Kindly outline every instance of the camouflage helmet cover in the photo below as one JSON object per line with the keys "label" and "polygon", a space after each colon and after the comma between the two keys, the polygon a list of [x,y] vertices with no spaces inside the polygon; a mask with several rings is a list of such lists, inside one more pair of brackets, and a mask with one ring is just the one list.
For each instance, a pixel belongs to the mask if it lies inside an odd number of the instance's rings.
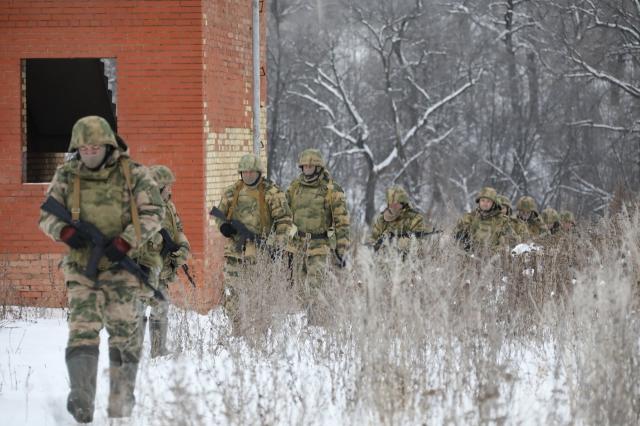
{"label": "camouflage helmet cover", "polygon": [[110,145],[117,149],[118,145],[116,141],[114,133],[109,124],[104,118],[97,116],[87,116],[78,120],[73,126],[71,134],[71,139],[68,150],[70,152],[78,150],[81,146],[90,145]]}
{"label": "camouflage helmet cover", "polygon": [[475,200],[477,204],[479,202],[481,198],[486,198],[494,202],[494,203],[499,205],[499,203],[497,197],[497,192],[494,188],[490,187],[485,187],[480,190]]}
{"label": "camouflage helmet cover", "polygon": [[254,154],[246,154],[241,157],[238,166],[238,173],[247,172],[257,172],[261,173],[264,172],[262,165],[262,162],[260,158]]}
{"label": "camouflage helmet cover", "polygon": [[161,165],[155,165],[150,167],[151,174],[156,182],[159,186],[159,187],[163,187],[174,183],[176,179],[172,171],[167,166]]}
{"label": "camouflage helmet cover", "polygon": [[560,213],[560,222],[563,223],[570,223],[575,224],[575,218],[572,212],[565,210]]}
{"label": "camouflage helmet cover", "polygon": [[389,188],[388,188],[386,192],[386,196],[387,204],[390,205],[394,203],[398,203],[406,205],[409,205],[410,203],[409,197],[407,193],[402,187],[398,186],[394,186]]}
{"label": "camouflage helmet cover", "polygon": [[526,212],[531,211],[537,213],[537,206],[535,201],[532,197],[528,196],[522,196],[518,201],[516,205],[517,210]]}
{"label": "camouflage helmet cover", "polygon": [[512,207],[511,202],[509,198],[507,196],[500,194],[497,197],[497,201],[500,206],[509,208],[510,210]]}
{"label": "camouflage helmet cover", "polygon": [[310,166],[318,166],[324,168],[325,164],[324,160],[320,151],[316,149],[306,149],[300,154],[298,162],[298,166],[301,167],[305,165]]}
{"label": "camouflage helmet cover", "polygon": [[549,208],[544,209],[541,215],[544,223],[547,225],[552,225],[555,223],[560,222],[560,217],[558,213],[555,209],[549,207]]}

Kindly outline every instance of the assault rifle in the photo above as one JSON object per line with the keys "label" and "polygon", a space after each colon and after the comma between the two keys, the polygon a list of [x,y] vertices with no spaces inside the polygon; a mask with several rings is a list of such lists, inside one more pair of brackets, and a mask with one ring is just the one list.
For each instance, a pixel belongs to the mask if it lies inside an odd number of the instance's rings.
{"label": "assault rifle", "polygon": [[[179,250],[182,246],[178,245],[170,236],[167,230],[163,228],[159,232],[163,239],[163,247],[161,251],[161,255],[164,260],[169,254]],[[192,287],[195,288],[196,284],[194,280],[190,274],[188,265],[184,263],[181,267]]]}
{"label": "assault rifle", "polygon": [[212,216],[222,220],[229,224],[237,233],[240,238],[236,242],[236,249],[239,251],[243,251],[247,241],[251,241],[257,244],[264,243],[264,238],[248,229],[243,223],[237,220],[233,219],[228,220],[225,214],[219,209],[217,207],[213,207],[209,214]]}
{"label": "assault rifle", "polygon": [[421,231],[417,232],[409,232],[393,233],[386,234],[380,237],[373,245],[374,251],[377,251],[381,248],[385,241],[391,241],[395,238],[409,238],[414,237],[419,239],[436,234],[444,232],[441,230],[432,230],[434,231],[426,232]]}
{"label": "assault rifle", "polygon": [[[96,282],[98,273],[98,264],[103,255],[106,247],[110,241],[96,226],[91,223],[80,220],[74,221],[71,214],[64,205],[50,195],[41,206],[42,210],[51,214],[71,226],[85,239],[90,242],[92,246],[89,261],[83,274],[90,279]],[[118,263],[118,265],[129,272],[141,281],[145,285],[153,291],[154,297],[161,301],[166,300],[162,293],[149,284],[149,274],[142,267],[126,255]]]}

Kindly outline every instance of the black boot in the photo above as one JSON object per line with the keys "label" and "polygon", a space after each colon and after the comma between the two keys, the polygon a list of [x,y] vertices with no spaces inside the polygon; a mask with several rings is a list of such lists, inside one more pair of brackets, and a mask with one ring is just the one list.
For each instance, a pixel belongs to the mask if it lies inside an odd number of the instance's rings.
{"label": "black boot", "polygon": [[67,401],[67,409],[77,422],[82,423],[89,423],[93,421],[94,404],[96,389],[96,381],[99,349],[98,346],[77,346],[77,347],[67,347],[65,356],[70,382],[70,391]]}
{"label": "black boot", "polygon": [[110,355],[110,389],[108,411],[108,417],[115,418],[130,417],[132,411],[135,404],[134,390],[138,367],[138,358],[132,354],[122,353],[118,348],[110,348],[109,357]]}
{"label": "black boot", "polygon": [[166,345],[167,333],[168,325],[167,321],[153,319],[149,319],[149,324],[151,344],[151,357],[154,358],[159,356],[163,356],[169,354]]}

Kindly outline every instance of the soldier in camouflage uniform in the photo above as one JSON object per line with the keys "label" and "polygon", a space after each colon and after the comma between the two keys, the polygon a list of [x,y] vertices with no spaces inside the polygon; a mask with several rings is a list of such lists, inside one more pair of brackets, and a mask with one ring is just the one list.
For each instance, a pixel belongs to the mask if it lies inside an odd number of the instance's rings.
{"label": "soldier in camouflage uniform", "polygon": [[225,216],[227,221],[216,218],[220,231],[228,240],[225,246],[224,285],[223,306],[232,322],[234,336],[241,334],[242,319],[238,304],[238,295],[233,283],[240,277],[246,263],[256,261],[256,242],[243,240],[237,229],[229,222],[234,219],[240,222],[271,250],[284,250],[290,237],[292,222],[292,217],[285,195],[277,185],[263,176],[264,171],[260,158],[253,154],[246,154],[240,159],[238,167],[240,178],[237,182],[224,190],[218,208]]}
{"label": "soldier in camouflage uniform", "polygon": [[569,211],[565,210],[560,213],[560,221],[562,229],[564,233],[569,233],[575,231],[575,219],[573,213]]}
{"label": "soldier in camouflage uniform", "polygon": [[523,196],[517,201],[516,207],[518,211],[517,216],[519,219],[525,222],[530,237],[535,238],[546,235],[546,227],[539,216],[535,200],[529,196]]}
{"label": "soldier in camouflage uniform", "polygon": [[[174,203],[171,201],[172,185],[175,181],[175,176],[168,167],[161,165],[150,166],[150,171],[159,188],[164,203],[165,213],[161,232],[155,236],[149,243],[151,246],[149,250],[159,251],[163,257],[163,265],[159,275],[158,289],[162,292],[165,298],[169,298],[168,286],[176,279],[178,268],[187,263],[190,252],[190,246],[184,231],[182,223]],[[151,343],[151,358],[168,354],[166,344],[168,324],[168,308],[170,303],[166,300],[161,301],[154,298],[143,300],[142,313],[142,334],[143,336],[146,319],[144,315],[147,304],[151,306],[150,316],[148,320]],[[164,242],[165,236],[169,238],[171,243],[179,247],[173,251],[166,249],[170,242]]]}
{"label": "soldier in camouflage uniform", "polygon": [[399,249],[406,254],[411,238],[421,238],[434,232],[433,227],[426,225],[422,213],[411,207],[408,193],[401,187],[395,186],[387,189],[386,194],[387,206],[383,212],[377,217],[372,228],[372,233],[369,239],[368,244],[372,245],[377,251],[386,240],[396,240]]}
{"label": "soldier in camouflage uniform", "polygon": [[454,230],[454,236],[463,246],[467,250],[472,250],[478,252],[482,252],[488,249],[496,251],[515,242],[516,236],[510,224],[510,219],[503,215],[498,200],[496,190],[490,187],[484,187],[479,193],[476,199],[478,206],[474,212],[466,213],[458,222]]}
{"label": "soldier in camouflage uniform", "polygon": [[135,276],[120,267],[118,263],[126,255],[151,268],[151,275],[160,271],[160,265],[153,262],[159,259],[145,253],[145,245],[160,229],[164,213],[162,200],[158,188],[147,168],[133,162],[119,149],[110,125],[102,117],[90,116],[79,119],[73,126],[69,151],[77,153],[76,158],[66,162],[57,169],[47,193],[73,213],[73,218],[92,223],[110,239],[98,264],[98,274],[95,282],[83,274],[89,260],[92,245],[76,229],[42,209],[39,224],[42,230],[54,240],[66,243],[71,249],[62,261],[69,305],[69,336],[65,356],[71,387],[67,402],[67,409],[79,423],[91,422],[93,417],[99,345],[99,332],[105,325],[109,334],[110,384],[108,413],[110,417],[128,417],[135,403],[134,390],[140,352],[138,302],[141,297],[150,293]]}
{"label": "soldier in camouflage uniform", "polygon": [[546,230],[549,235],[554,235],[558,233],[561,229],[560,221],[560,217],[558,213],[555,209],[549,207],[544,209],[541,216],[544,224],[545,224]]}
{"label": "soldier in camouflage uniform", "polygon": [[343,189],[334,181],[326,167],[320,151],[313,149],[307,149],[300,154],[298,163],[301,173],[290,185],[286,193],[297,232],[292,243],[293,250],[301,259],[296,270],[302,284],[303,298],[310,324],[320,319],[320,308],[317,297],[317,292],[323,280],[323,274],[330,260],[337,266],[341,268],[345,266],[345,258],[350,242],[350,221]]}
{"label": "soldier in camouflage uniform", "polygon": [[498,204],[500,204],[501,208],[502,214],[509,218],[510,224],[515,234],[518,243],[526,241],[529,237],[528,229],[525,223],[521,220],[513,216],[512,208],[510,199],[504,195],[499,194],[497,197]]}

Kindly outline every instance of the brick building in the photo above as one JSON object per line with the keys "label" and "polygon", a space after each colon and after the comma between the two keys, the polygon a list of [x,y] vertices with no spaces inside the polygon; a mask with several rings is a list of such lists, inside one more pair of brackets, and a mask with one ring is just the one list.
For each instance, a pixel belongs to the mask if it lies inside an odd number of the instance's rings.
{"label": "brick building", "polygon": [[[222,265],[221,238],[206,212],[219,198],[222,188],[237,178],[235,167],[240,156],[252,148],[251,1],[215,0],[2,0],[0,7],[0,142],[3,162],[0,173],[0,302],[58,306],[65,303],[64,287],[58,267],[65,247],[46,238],[37,227],[40,204],[56,165],[63,160],[73,122],[81,116],[99,114],[107,118],[128,143],[134,159],[145,164],[165,164],[173,169],[178,179],[174,189],[174,198],[193,248],[194,257],[191,264],[200,288],[193,295],[185,284],[174,286],[175,296],[187,295],[197,301],[200,308],[205,309],[217,301]],[[263,77],[261,119],[264,130],[266,85]],[[265,34],[263,29],[261,37],[263,59]]]}

